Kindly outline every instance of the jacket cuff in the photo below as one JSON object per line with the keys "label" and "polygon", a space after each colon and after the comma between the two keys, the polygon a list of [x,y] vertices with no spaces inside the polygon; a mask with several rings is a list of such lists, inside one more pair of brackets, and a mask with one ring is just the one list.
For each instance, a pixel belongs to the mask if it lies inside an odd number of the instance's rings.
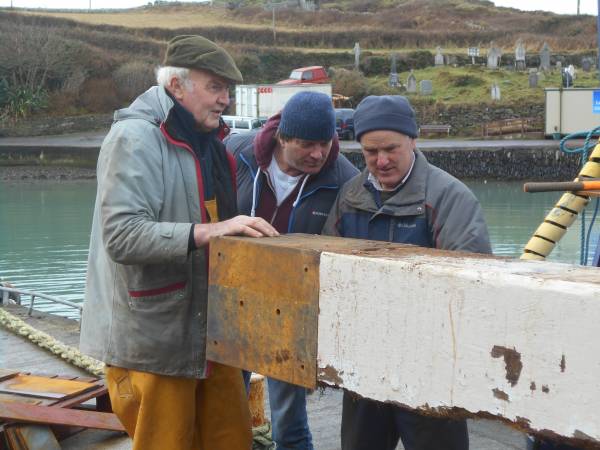
{"label": "jacket cuff", "polygon": [[193,251],[197,250],[198,247],[196,246],[194,236],[194,230],[195,224],[191,224],[190,231],[188,241],[188,254],[192,252]]}

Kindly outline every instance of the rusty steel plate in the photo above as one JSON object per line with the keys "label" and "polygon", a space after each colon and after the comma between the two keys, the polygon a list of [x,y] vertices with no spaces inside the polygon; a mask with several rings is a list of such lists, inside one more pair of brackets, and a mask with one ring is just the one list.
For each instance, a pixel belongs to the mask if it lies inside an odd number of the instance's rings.
{"label": "rusty steel plate", "polygon": [[311,388],[316,387],[317,334],[319,279],[319,252],[309,249],[300,249],[277,245],[278,239],[253,239],[232,238],[211,240],[210,255],[208,329],[207,359],[242,368],[278,379]]}

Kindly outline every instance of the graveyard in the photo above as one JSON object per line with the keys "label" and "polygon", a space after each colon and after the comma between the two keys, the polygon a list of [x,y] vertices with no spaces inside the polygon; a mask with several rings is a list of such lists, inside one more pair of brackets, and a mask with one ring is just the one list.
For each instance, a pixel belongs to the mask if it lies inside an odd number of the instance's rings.
{"label": "graveyard", "polygon": [[[483,65],[467,65],[463,66],[435,66],[413,70],[413,74],[416,80],[414,92],[404,91],[407,87],[410,72],[400,72],[397,77],[404,84],[403,88],[392,88],[388,86],[388,76],[376,76],[368,78],[372,91],[378,93],[402,93],[419,102],[432,103],[440,102],[449,105],[466,105],[486,103],[512,104],[535,103],[544,103],[544,87],[561,87],[561,71],[555,67],[546,71],[542,71],[532,68],[535,72],[529,72],[529,70],[517,71],[510,67],[503,67],[496,69],[489,69]],[[598,79],[597,72],[584,72],[580,67],[576,72],[576,78],[573,87],[593,87],[598,86]],[[491,86],[496,83],[500,89],[500,100],[494,100],[491,96]],[[421,80],[431,80],[431,89],[422,93],[420,86]]]}

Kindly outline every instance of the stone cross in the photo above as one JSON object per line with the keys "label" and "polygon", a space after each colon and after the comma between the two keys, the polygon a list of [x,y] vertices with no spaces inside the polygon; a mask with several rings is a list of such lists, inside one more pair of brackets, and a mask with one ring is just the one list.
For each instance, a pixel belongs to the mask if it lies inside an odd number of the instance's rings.
{"label": "stone cross", "polygon": [[501,95],[500,88],[497,83],[493,83],[491,89],[491,98],[493,101],[497,101],[501,100]]}
{"label": "stone cross", "polygon": [[548,45],[547,42],[544,42],[543,46],[540,53],[540,69],[545,71],[549,70],[551,66],[550,62],[551,50]]}
{"label": "stone cross", "polygon": [[411,68],[409,75],[408,75],[406,84],[407,86],[407,92],[410,93],[416,93],[417,91],[417,81],[412,69]]}
{"label": "stone cross", "polygon": [[515,66],[516,70],[526,70],[526,52],[525,47],[521,39],[518,39],[515,50]]}
{"label": "stone cross", "polygon": [[434,60],[435,66],[443,66],[444,64],[444,56],[443,56],[441,47],[438,46],[436,52],[435,58]]}
{"label": "stone cross", "polygon": [[493,41],[490,46],[490,48],[488,52],[487,63],[487,67],[490,69],[496,69],[498,68],[500,64],[500,60],[502,53],[501,49],[497,47],[495,47]]}
{"label": "stone cross", "polygon": [[396,54],[392,52],[391,61],[391,70],[388,83],[390,87],[398,87],[399,83],[397,69]]}
{"label": "stone cross", "polygon": [[361,51],[359,42],[356,42],[354,47],[353,49],[355,61],[354,66],[355,70],[359,71],[360,57]]}
{"label": "stone cross", "polygon": [[430,80],[421,80],[420,83],[420,94],[423,95],[431,95],[432,93],[432,81]]}

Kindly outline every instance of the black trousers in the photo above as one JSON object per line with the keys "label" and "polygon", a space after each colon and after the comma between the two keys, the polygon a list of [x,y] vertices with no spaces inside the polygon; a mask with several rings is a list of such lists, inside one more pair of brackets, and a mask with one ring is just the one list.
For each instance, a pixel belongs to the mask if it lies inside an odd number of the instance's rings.
{"label": "black trousers", "polygon": [[342,450],[394,450],[400,438],[406,450],[469,450],[469,444],[466,420],[454,420],[424,416],[404,409],[394,405],[356,397],[344,390],[341,437],[342,441]]}

